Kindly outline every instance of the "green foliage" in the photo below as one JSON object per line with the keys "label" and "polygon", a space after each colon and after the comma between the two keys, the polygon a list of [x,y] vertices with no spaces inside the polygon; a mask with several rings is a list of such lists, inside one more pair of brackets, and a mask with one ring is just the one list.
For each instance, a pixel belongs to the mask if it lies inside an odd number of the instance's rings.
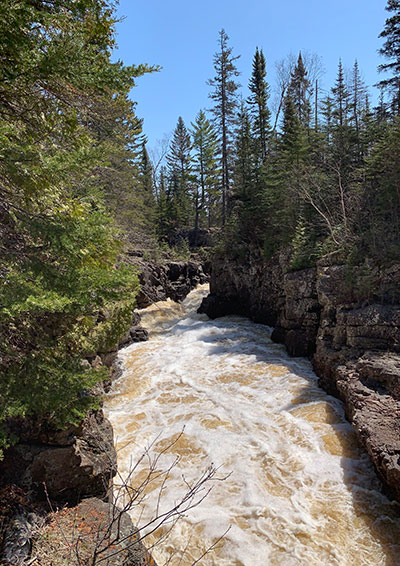
{"label": "green foliage", "polygon": [[[344,261],[356,250],[359,264],[371,257],[376,264],[400,260],[400,193],[399,186],[400,170],[398,106],[392,104],[390,111],[382,96],[378,108],[371,110],[367,91],[356,60],[348,80],[340,61],[336,81],[328,96],[319,104],[317,93],[313,109],[310,74],[300,54],[282,87],[283,118],[280,131],[268,137],[268,150],[260,161],[260,101],[267,102],[268,86],[265,81],[265,61],[258,49],[254,58],[249,100],[250,110],[243,104],[237,120],[234,190],[230,215],[225,227],[225,236],[219,244],[219,253],[244,257],[253,249],[259,249],[266,260],[285,246],[291,249],[291,269],[300,269],[313,265],[321,257],[332,254]],[[381,66],[381,70],[388,70],[394,75],[390,81],[392,90],[400,84],[395,58],[396,32],[400,16],[398,0],[389,0],[388,9],[392,14],[381,36],[387,38],[382,53],[391,60],[390,64]],[[310,125],[311,112],[314,116],[314,130]]]}
{"label": "green foliage", "polygon": [[320,250],[318,244],[314,241],[312,232],[310,232],[307,224],[301,215],[298,220],[294,236],[291,243],[291,248],[292,252],[291,256],[290,267],[293,270],[298,270],[314,266]]}
{"label": "green foliage", "polygon": [[220,50],[214,55],[214,65],[215,77],[207,82],[213,89],[209,96],[214,101],[214,105],[211,111],[214,116],[214,125],[219,136],[220,144],[221,167],[220,172],[220,182],[222,193],[222,202],[221,212],[222,226],[226,222],[229,210],[229,203],[231,188],[231,178],[233,162],[234,134],[234,126],[236,125],[237,93],[239,86],[235,79],[239,74],[235,62],[239,57],[232,54],[233,50],[228,44],[229,37],[223,28],[219,33],[218,45]]}
{"label": "green foliage", "polygon": [[128,267],[116,264],[121,250],[120,234],[104,204],[103,194],[107,192],[107,202],[112,205],[111,188],[123,180],[123,187],[135,192],[136,158],[136,139],[140,132],[140,123],[127,96],[135,77],[153,69],[143,66],[124,67],[122,63],[112,63],[110,57],[114,42],[114,24],[112,3],[101,0],[52,0],[46,3],[25,1],[5,0],[0,7],[0,79],[0,271],[0,380],[2,391],[0,406],[0,423],[9,417],[29,415],[49,419],[60,426],[80,419],[88,407],[98,403],[89,393],[93,385],[105,376],[105,369],[87,368],[82,359],[99,351],[105,352],[114,345],[129,325],[138,285],[137,274]]}
{"label": "green foliage", "polygon": [[191,209],[192,159],[190,154],[191,148],[191,142],[189,133],[184,123],[183,119],[179,116],[170,146],[169,152],[167,156],[168,170],[168,177],[167,179],[168,187],[163,193],[160,191],[159,207],[160,211],[164,216],[164,221],[166,225],[168,234],[173,229],[180,229],[189,225]]}
{"label": "green foliage", "polygon": [[178,244],[170,248],[169,253],[170,258],[174,261],[188,261],[190,258],[190,252],[189,245],[187,240],[183,238],[179,242]]}
{"label": "green foliage", "polygon": [[253,60],[252,71],[252,75],[249,82],[249,89],[251,93],[248,102],[252,112],[254,137],[256,141],[256,152],[262,162],[265,158],[267,154],[267,143],[270,137],[270,118],[271,114],[268,107],[269,91],[269,86],[266,80],[266,63],[264,54],[262,48],[260,51],[257,47]]}
{"label": "green foliage", "polygon": [[380,52],[387,60],[388,62],[380,65],[378,68],[379,71],[392,74],[389,78],[380,81],[379,86],[383,89],[389,90],[392,96],[393,103],[392,105],[396,114],[400,114],[400,24],[400,0],[388,0],[386,10],[392,14],[387,19],[384,28],[380,35],[385,40]]}
{"label": "green foliage", "polygon": [[191,133],[193,142],[192,146],[194,154],[193,159],[193,168],[195,187],[194,203],[195,207],[195,221],[194,226],[196,230],[202,226],[211,226],[216,215],[217,196],[219,192],[218,181],[219,172],[218,161],[218,141],[216,133],[203,110],[200,111],[192,125]]}

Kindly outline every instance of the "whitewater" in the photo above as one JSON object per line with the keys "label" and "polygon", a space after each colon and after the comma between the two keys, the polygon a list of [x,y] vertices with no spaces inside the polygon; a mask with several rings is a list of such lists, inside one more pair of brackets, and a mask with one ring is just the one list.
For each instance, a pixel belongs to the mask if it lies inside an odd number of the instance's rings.
{"label": "whitewater", "polygon": [[199,564],[210,566],[397,566],[400,562],[400,506],[385,497],[367,455],[359,448],[354,432],[345,418],[341,403],[321,390],[308,360],[288,357],[283,346],[271,342],[269,328],[237,316],[224,317],[213,321],[195,311],[208,291],[207,285],[195,289],[181,305],[168,301],[155,304],[141,312],[143,325],[151,332],[149,341],[131,345],[118,353],[123,372],[106,398],[105,411],[114,428],[120,479],[127,479],[132,491],[142,484],[153,462],[161,470],[170,470],[159,481],[153,468],[154,481],[148,481],[131,513],[139,527],[151,521],[154,516],[174,507],[188,488],[211,466],[218,471],[198,496],[208,495],[183,515],[175,525],[165,523],[145,540],[159,566],[190,566],[204,554]]}

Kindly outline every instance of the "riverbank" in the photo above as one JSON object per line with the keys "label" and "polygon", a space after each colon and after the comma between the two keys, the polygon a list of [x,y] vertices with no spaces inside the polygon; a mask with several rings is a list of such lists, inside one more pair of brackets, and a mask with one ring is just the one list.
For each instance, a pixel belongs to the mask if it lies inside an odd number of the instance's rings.
{"label": "riverbank", "polygon": [[[77,558],[75,545],[81,533],[75,530],[76,521],[71,519],[80,514],[82,505],[89,505],[93,512],[91,529],[86,534],[86,542],[92,538],[91,545],[95,544],[95,531],[105,530],[106,521],[110,526],[115,519],[116,513],[112,497],[113,479],[117,472],[117,465],[113,431],[101,408],[90,411],[82,422],[62,430],[56,430],[47,423],[33,418],[19,419],[9,419],[6,424],[10,437],[14,439],[13,445],[6,451],[0,465],[0,494],[4,495],[4,504],[0,511],[0,546],[3,563],[20,564],[31,554],[32,549],[46,532],[37,525],[52,524],[51,537],[56,545],[58,540],[69,540],[69,545],[64,545],[70,561],[59,564],[72,564]],[[168,262],[162,265],[141,261],[137,263],[140,272],[141,292],[137,299],[137,306],[142,307],[168,296],[179,302],[197,285],[207,279],[201,265],[191,262]],[[102,397],[120,373],[114,365],[119,349],[133,342],[147,338],[147,333],[140,325],[140,318],[135,310],[132,316],[132,325],[123,337],[107,351],[98,352],[81,361],[84,367],[106,367],[110,376],[103,383],[99,383],[91,393],[99,397],[100,406]],[[141,543],[127,544],[121,544],[119,556],[109,564],[129,566],[139,566],[154,564]],[[130,529],[134,533],[135,529],[126,512],[121,515],[124,533]],[[71,510],[59,517],[54,511],[65,506]],[[16,546],[13,539],[23,536],[26,544]],[[15,497],[7,496],[13,489],[17,490]],[[63,529],[57,528],[63,517]],[[46,566],[42,556],[40,564]]]}
{"label": "riverbank", "polygon": [[343,401],[347,417],[354,427],[359,441],[370,457],[387,493],[400,502],[400,356],[400,266],[396,265],[384,269],[380,269],[365,265],[352,268],[330,261],[320,262],[316,268],[290,271],[288,257],[283,254],[268,262],[259,257],[253,257],[244,262],[216,259],[213,264],[209,296],[203,302],[200,310],[212,318],[234,313],[249,316],[252,320],[274,327],[272,339],[285,345],[290,356],[309,356],[323,388]]}

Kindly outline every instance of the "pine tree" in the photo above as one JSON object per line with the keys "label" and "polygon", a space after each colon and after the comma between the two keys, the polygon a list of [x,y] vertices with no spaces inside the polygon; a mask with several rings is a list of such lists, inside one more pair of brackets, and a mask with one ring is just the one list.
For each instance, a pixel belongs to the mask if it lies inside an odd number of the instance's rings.
{"label": "pine tree", "polygon": [[347,124],[348,120],[349,104],[349,94],[345,82],[343,68],[341,60],[339,60],[338,69],[337,80],[336,78],[335,86],[331,89],[335,106],[333,115],[335,119],[336,125],[340,128],[344,128]]}
{"label": "pine tree", "polygon": [[238,229],[241,241],[250,242],[254,242],[257,240],[263,220],[262,199],[262,192],[264,188],[261,179],[260,162],[259,164],[260,153],[259,138],[255,139],[252,136],[252,125],[248,109],[242,100],[240,111],[238,117],[238,125],[236,133],[236,154],[234,176],[234,205],[238,223]]}
{"label": "pine tree", "polygon": [[253,135],[257,141],[258,151],[262,162],[267,154],[267,143],[271,133],[270,128],[270,112],[267,105],[269,97],[269,86],[266,80],[266,61],[262,50],[257,48],[253,60],[252,75],[249,82],[249,89],[252,93],[247,101],[250,106],[253,119]]}
{"label": "pine tree", "polygon": [[101,0],[59,0],[51,2],[14,2],[7,0],[0,4],[0,137],[1,141],[0,180],[0,252],[2,284],[0,288],[0,370],[2,385],[0,401],[0,423],[9,417],[32,416],[59,426],[79,421],[87,408],[97,403],[88,393],[96,382],[105,377],[105,368],[83,367],[82,359],[99,351],[107,352],[129,327],[138,281],[129,266],[115,265],[121,247],[114,221],[105,206],[102,192],[122,180],[130,189],[136,179],[136,166],[131,163],[136,157],[129,146],[136,139],[140,125],[134,114],[134,105],[127,98],[135,78],[150,69],[144,66],[128,67],[111,61],[111,50],[114,45],[114,16],[111,3]]}
{"label": "pine tree", "polygon": [[234,127],[236,119],[237,101],[237,91],[240,85],[234,80],[239,74],[235,65],[235,61],[240,57],[232,55],[232,48],[228,46],[229,37],[223,29],[219,33],[219,50],[214,56],[214,61],[215,77],[207,82],[214,90],[209,96],[215,102],[212,112],[214,116],[214,123],[220,139],[221,169],[222,211],[222,224],[225,224],[228,215],[229,201],[231,190],[231,176],[233,156],[233,145]]}
{"label": "pine tree", "polygon": [[310,99],[310,82],[307,77],[307,72],[305,68],[302,56],[300,51],[298,58],[297,63],[291,75],[291,80],[288,89],[288,95],[292,100],[297,113],[298,118],[302,126],[308,128],[310,120],[311,107],[309,97]]}
{"label": "pine tree", "polygon": [[199,230],[201,216],[206,216],[208,219],[208,225],[210,228],[213,211],[213,202],[215,195],[218,179],[218,158],[217,154],[218,146],[218,140],[215,132],[204,111],[201,109],[192,125],[191,133],[193,141],[193,171],[196,177],[195,204],[195,241]]}
{"label": "pine tree", "polygon": [[250,203],[252,199],[252,191],[255,187],[254,171],[255,167],[254,141],[251,134],[251,122],[248,110],[242,100],[240,111],[238,117],[238,127],[236,133],[236,153],[234,179],[235,193],[235,197],[244,202]]}
{"label": "pine tree", "polygon": [[175,227],[179,229],[189,224],[191,213],[191,205],[190,198],[192,165],[191,162],[191,144],[190,135],[181,116],[179,117],[172,139],[169,152],[166,158],[169,169],[169,176],[172,180],[172,199],[174,203],[174,214]]}
{"label": "pine tree", "polygon": [[350,110],[351,114],[350,118],[359,137],[360,134],[361,120],[365,107],[365,101],[367,92],[365,84],[362,80],[357,59],[355,60],[351,77],[350,94]]}
{"label": "pine tree", "polygon": [[389,72],[392,76],[379,82],[377,85],[392,92],[394,110],[396,115],[400,115],[400,0],[388,0],[386,10],[393,14],[386,20],[384,29],[379,36],[385,39],[383,46],[380,50],[380,54],[390,61],[384,64],[379,65],[378,70],[381,72]]}
{"label": "pine tree", "polygon": [[331,142],[332,135],[333,119],[333,101],[330,95],[327,95],[321,102],[321,112],[323,119],[322,130],[325,136],[325,140],[327,145],[329,146]]}
{"label": "pine tree", "polygon": [[335,162],[335,166],[340,168],[342,174],[346,174],[351,157],[349,153],[351,141],[351,132],[349,126],[350,96],[345,82],[343,68],[341,60],[339,60],[337,79],[336,78],[335,86],[331,89],[333,101],[332,156]]}
{"label": "pine tree", "polygon": [[285,98],[281,141],[280,148],[286,163],[290,165],[299,164],[305,159],[308,147],[307,140],[304,128],[299,116],[295,103],[291,96],[288,94]]}

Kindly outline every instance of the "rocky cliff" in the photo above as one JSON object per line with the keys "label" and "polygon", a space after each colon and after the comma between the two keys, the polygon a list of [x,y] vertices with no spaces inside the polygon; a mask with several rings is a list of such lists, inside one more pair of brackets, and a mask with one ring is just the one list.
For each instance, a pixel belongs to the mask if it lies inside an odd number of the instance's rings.
{"label": "rocky cliff", "polygon": [[310,356],[322,387],[343,400],[347,417],[354,426],[360,442],[370,456],[387,492],[400,502],[400,265],[381,269],[365,265],[351,268],[345,265],[339,265],[333,260],[319,263],[316,268],[290,272],[288,257],[282,254],[268,263],[255,256],[244,262],[216,260],[211,274],[210,294],[203,302],[199,310],[213,318],[233,313],[246,315],[256,321],[274,327],[271,338],[275,341],[285,344],[290,356]]}

